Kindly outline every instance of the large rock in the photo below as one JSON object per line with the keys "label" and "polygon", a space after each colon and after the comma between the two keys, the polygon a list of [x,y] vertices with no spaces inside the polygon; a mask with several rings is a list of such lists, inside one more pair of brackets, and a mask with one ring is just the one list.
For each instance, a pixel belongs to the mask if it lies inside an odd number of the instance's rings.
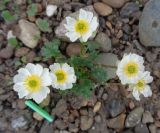
{"label": "large rock", "polygon": [[[66,19],[62,20],[62,21],[58,27],[56,28],[55,33],[57,37],[65,41],[66,41],[70,42],[69,38],[64,35],[68,32],[67,31],[64,25],[64,24],[68,23],[66,21]],[[85,9],[84,10],[92,12],[94,15],[95,17],[96,15],[98,19],[98,16],[93,7],[94,6],[88,6],[84,8],[81,9]],[[72,17],[73,18],[78,19],[79,15],[79,10],[75,12],[71,14],[70,13],[68,17]],[[91,37],[90,39],[93,39],[96,35],[97,30],[96,32],[95,30],[95,32]],[[97,28],[98,30],[98,27]]]}
{"label": "large rock", "polygon": [[37,36],[38,37],[40,36],[40,32],[38,28],[35,24],[23,19],[22,18],[19,22],[20,33],[18,37],[24,44],[26,46],[30,48],[35,48],[37,46],[38,42]]}
{"label": "large rock", "polygon": [[142,15],[140,19],[139,26],[139,37],[142,44],[146,46],[154,46],[159,47],[160,45],[160,36],[159,38],[160,32],[160,0],[152,0],[148,2],[145,7],[143,11]]}
{"label": "large rock", "polygon": [[123,6],[126,0],[102,0],[103,2],[115,8],[119,8]]}
{"label": "large rock", "polygon": [[101,66],[106,70],[107,74],[107,78],[108,80],[116,77],[116,73],[117,67],[116,69],[117,65],[116,65],[118,61],[117,55],[110,53],[102,53],[102,55],[101,53],[97,59],[96,59],[95,63]]}

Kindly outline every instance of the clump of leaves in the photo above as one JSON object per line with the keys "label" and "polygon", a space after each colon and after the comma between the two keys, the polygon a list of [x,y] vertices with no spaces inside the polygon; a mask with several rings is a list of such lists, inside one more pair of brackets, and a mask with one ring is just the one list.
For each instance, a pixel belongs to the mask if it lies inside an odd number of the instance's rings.
{"label": "clump of leaves", "polygon": [[17,46],[18,44],[18,42],[16,38],[11,38],[9,39],[8,40],[8,44],[12,45],[13,46]]}
{"label": "clump of leaves", "polygon": [[44,20],[39,18],[39,19],[36,20],[36,23],[40,30],[44,32],[50,32],[51,30],[51,29],[48,22],[46,21],[48,20]]}
{"label": "clump of leaves", "polygon": [[4,10],[6,8],[6,4],[11,0],[1,0],[0,3],[0,10]]}
{"label": "clump of leaves", "polygon": [[5,10],[2,12],[2,16],[6,22],[12,22],[16,20],[17,18],[17,16],[16,15],[12,15],[9,10]]}
{"label": "clump of leaves", "polygon": [[61,51],[60,53],[59,47],[61,43],[60,40],[56,39],[53,39],[52,41],[45,43],[43,47],[42,48],[41,53],[42,51],[42,57],[43,55],[45,59],[46,59],[53,58],[51,57],[57,58],[61,56]]}
{"label": "clump of leaves", "polygon": [[31,17],[35,16],[38,11],[38,7],[37,4],[33,3],[34,4],[31,4],[28,6],[27,13],[29,17]]}

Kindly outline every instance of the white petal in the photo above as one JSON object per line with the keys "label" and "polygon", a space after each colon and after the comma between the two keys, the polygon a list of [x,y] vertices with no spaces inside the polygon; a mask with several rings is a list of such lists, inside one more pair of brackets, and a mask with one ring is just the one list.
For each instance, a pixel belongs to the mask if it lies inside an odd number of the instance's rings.
{"label": "white petal", "polygon": [[70,25],[64,24],[65,27],[68,31],[73,32],[75,31],[75,29],[74,25]]}
{"label": "white petal", "polygon": [[49,66],[49,67],[52,72],[56,72],[57,70],[61,69],[61,65],[58,63],[54,63],[54,64]]}
{"label": "white petal", "polygon": [[13,87],[14,90],[18,92],[19,99],[20,98],[22,98],[28,95],[30,93],[26,90],[28,89],[24,89],[26,88],[21,84],[15,84]]}
{"label": "white petal", "polygon": [[50,76],[49,69],[45,68],[44,69],[41,76],[42,80],[42,85],[45,86],[50,86],[52,81]]}
{"label": "white petal", "polygon": [[79,19],[83,19],[86,20],[87,18],[87,12],[85,10],[81,9],[80,8],[79,15]]}
{"label": "white petal", "polygon": [[146,85],[143,91],[141,93],[145,96],[143,97],[147,97],[152,96],[152,92],[150,88],[150,86]]}
{"label": "white petal", "polygon": [[87,32],[85,35],[82,36],[82,42],[87,42],[87,41],[92,35],[92,31]]}
{"label": "white petal", "polygon": [[81,36],[75,32],[67,32],[65,35],[69,38],[71,42],[74,42]]}
{"label": "white petal", "polygon": [[67,83],[76,83],[76,76],[74,75],[69,75],[67,81]]}
{"label": "white petal", "polygon": [[40,76],[41,75],[43,71],[43,67],[41,65],[37,64],[35,65],[36,73],[36,74]]}
{"label": "white petal", "polygon": [[66,85],[66,89],[72,89],[73,85],[72,83],[67,83]]}
{"label": "white petal", "polygon": [[26,78],[27,77],[21,74],[18,74],[14,76],[13,81],[15,83],[19,83],[23,82]]}
{"label": "white petal", "polygon": [[34,101],[38,103],[38,104],[42,102],[47,96],[50,92],[50,89],[47,87],[43,87],[39,92],[35,93],[32,94],[33,101],[34,100],[36,100]]}
{"label": "white petal", "polygon": [[34,64],[30,63],[28,63],[25,68],[31,73],[29,74],[36,74],[37,72]]}
{"label": "white petal", "polygon": [[67,25],[75,25],[76,21],[75,19],[70,17],[66,17]]}
{"label": "white petal", "polygon": [[98,17],[93,17],[93,18],[90,24],[90,29],[92,32],[96,30],[99,24],[97,18]]}
{"label": "white petal", "polygon": [[18,73],[24,75],[25,76],[29,76],[30,74],[30,73],[27,69],[23,68],[20,68],[18,71]]}
{"label": "white petal", "polygon": [[146,84],[147,83],[151,83],[153,81],[153,77],[151,75],[150,77],[150,72],[146,71],[143,73],[143,76]]}
{"label": "white petal", "polygon": [[140,95],[137,89],[133,89],[132,95],[136,98],[135,99],[139,101],[141,99],[139,97]]}

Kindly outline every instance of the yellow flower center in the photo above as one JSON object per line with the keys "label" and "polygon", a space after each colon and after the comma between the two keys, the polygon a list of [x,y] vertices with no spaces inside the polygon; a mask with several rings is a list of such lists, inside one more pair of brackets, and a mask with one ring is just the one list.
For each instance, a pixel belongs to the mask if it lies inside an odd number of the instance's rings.
{"label": "yellow flower center", "polygon": [[142,79],[143,80],[139,80],[137,84],[136,85],[136,86],[138,90],[138,91],[142,91],[143,90],[145,85],[145,81]]}
{"label": "yellow flower center", "polygon": [[67,77],[67,73],[63,70],[57,70],[55,73],[55,74],[57,78],[57,82],[62,84],[66,81]]}
{"label": "yellow flower center", "polygon": [[138,73],[138,68],[139,70],[138,65],[136,62],[131,61],[130,63],[129,61],[129,63],[125,65],[124,70],[125,74],[129,77],[136,76]]}
{"label": "yellow flower center", "polygon": [[82,35],[88,32],[89,28],[89,23],[85,20],[78,20],[75,25],[75,31]]}
{"label": "yellow flower center", "polygon": [[29,76],[25,79],[24,84],[24,85],[27,89],[29,92],[33,93],[34,92],[38,92],[41,88],[42,84],[41,79],[41,77],[37,75],[32,75],[30,76]]}

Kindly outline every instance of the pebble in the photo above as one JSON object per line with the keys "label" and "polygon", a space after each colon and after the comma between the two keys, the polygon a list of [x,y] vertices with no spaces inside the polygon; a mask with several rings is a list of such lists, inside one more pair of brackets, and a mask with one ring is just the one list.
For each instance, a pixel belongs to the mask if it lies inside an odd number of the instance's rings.
{"label": "pebble", "polygon": [[73,133],[77,133],[79,130],[78,126],[77,128],[76,125],[71,123],[70,125],[69,123],[69,131]]}
{"label": "pebble", "polygon": [[0,58],[7,59],[11,58],[14,53],[14,48],[16,47],[9,45],[6,46],[6,47],[0,50]]}
{"label": "pebble", "polygon": [[50,95],[48,94],[46,98],[40,103],[40,106],[43,107],[48,106],[50,102]]}
{"label": "pebble", "polygon": [[143,114],[142,122],[145,124],[148,123],[153,123],[154,121],[154,120],[151,113],[149,111],[145,111]]}
{"label": "pebble", "polygon": [[126,0],[101,0],[108,5],[109,5],[114,8],[120,8],[124,5],[125,1]]}
{"label": "pebble", "polygon": [[94,107],[93,110],[94,113],[98,112],[100,110],[101,106],[101,102],[97,102]]}
{"label": "pebble", "polygon": [[17,118],[12,120],[11,123],[12,128],[16,129],[17,131],[20,127],[21,128],[27,125],[28,121],[22,116],[21,116]]}
{"label": "pebble", "polygon": [[[116,64],[118,60],[118,59],[117,55],[110,53],[103,53],[99,54],[99,55],[95,62],[97,64],[102,65],[102,67],[106,70],[107,74],[107,77],[106,77],[108,80],[116,77],[116,68],[117,64]],[[103,66],[107,66],[108,67],[103,67]]]}
{"label": "pebble", "polygon": [[133,17],[134,14],[139,11],[139,7],[138,4],[137,4],[134,2],[128,2],[130,3],[126,3],[122,8],[120,12],[121,17],[125,18],[129,17]]}
{"label": "pebble", "polygon": [[34,58],[36,57],[36,53],[34,51],[30,51],[26,56],[26,62],[29,63],[33,62]]}
{"label": "pebble", "polygon": [[93,123],[93,118],[91,117],[85,116],[81,116],[80,121],[80,129],[83,131],[85,131],[89,129],[89,127],[90,129]]}
{"label": "pebble", "polygon": [[47,5],[46,10],[46,15],[49,17],[53,16],[56,12],[57,10],[57,5]]}
{"label": "pebble", "polygon": [[95,122],[100,123],[101,123],[102,119],[100,115],[96,115],[98,116],[95,116]]}
{"label": "pebble", "polygon": [[55,126],[59,129],[63,130],[67,128],[68,127],[68,123],[67,123],[60,119],[57,119],[55,122]]}
{"label": "pebble", "polygon": [[99,15],[103,16],[107,16],[113,13],[111,12],[113,11],[111,7],[101,2],[96,2],[98,3],[94,3],[94,8]]}
{"label": "pebble", "polygon": [[77,55],[80,55],[81,51],[81,45],[80,44],[76,44],[72,43],[74,44],[69,44],[67,48],[66,47],[66,51],[67,55],[71,57],[71,56],[75,55],[79,56]]}
{"label": "pebble", "polygon": [[144,9],[140,18],[139,25],[139,36],[141,43],[145,46],[154,46],[159,47],[160,45],[160,36],[159,38],[160,30],[160,13],[159,15],[160,9],[160,1],[158,0],[153,0],[155,1],[150,1],[146,4]]}
{"label": "pebble", "polygon": [[130,130],[126,130],[121,133],[134,133]]}
{"label": "pebble", "polygon": [[33,113],[33,118],[39,121],[42,121],[44,118],[36,112]]}
{"label": "pebble", "polygon": [[155,125],[154,124],[150,124],[152,125],[149,125],[149,129],[151,133],[157,133],[157,129]]}
{"label": "pebble", "polygon": [[30,48],[35,48],[37,46],[38,42],[38,40],[34,38],[37,38],[35,37],[40,36],[40,32],[38,28],[35,24],[23,19],[22,19],[20,20],[19,21],[19,27],[21,31],[19,36],[18,37],[24,44],[26,46]]}
{"label": "pebble", "polygon": [[135,128],[135,133],[149,133],[149,131],[146,125],[144,124],[138,124]]}
{"label": "pebble", "polygon": [[95,41],[99,43],[101,48],[103,52],[107,52],[110,51],[112,46],[111,45],[111,41],[107,34],[106,34],[102,32],[101,32],[99,33],[98,33],[95,39]]}
{"label": "pebble", "polygon": [[110,128],[122,130],[124,127],[125,120],[126,116],[125,114],[122,114],[120,115],[115,118],[109,119],[107,123],[107,126]]}
{"label": "pebble", "polygon": [[46,120],[42,125],[40,131],[40,133],[53,133],[53,128],[52,123],[48,123]]}
{"label": "pebble", "polygon": [[143,114],[144,110],[142,107],[138,107],[136,108],[130,112],[126,119],[125,124],[125,125],[127,128],[136,126],[138,124],[141,122],[141,118]]}
{"label": "pebble", "polygon": [[15,54],[16,57],[21,57],[26,55],[29,51],[29,49],[25,47],[21,47],[21,48],[16,49]]}
{"label": "pebble", "polygon": [[21,109],[22,110],[26,108],[26,106],[24,100],[22,100],[18,99],[17,105],[18,109]]}
{"label": "pebble", "polygon": [[120,114],[125,110],[125,106],[123,102],[121,101],[123,100],[117,99],[112,99],[109,103],[108,102],[106,106],[108,107],[109,112],[112,117],[115,117]]}

